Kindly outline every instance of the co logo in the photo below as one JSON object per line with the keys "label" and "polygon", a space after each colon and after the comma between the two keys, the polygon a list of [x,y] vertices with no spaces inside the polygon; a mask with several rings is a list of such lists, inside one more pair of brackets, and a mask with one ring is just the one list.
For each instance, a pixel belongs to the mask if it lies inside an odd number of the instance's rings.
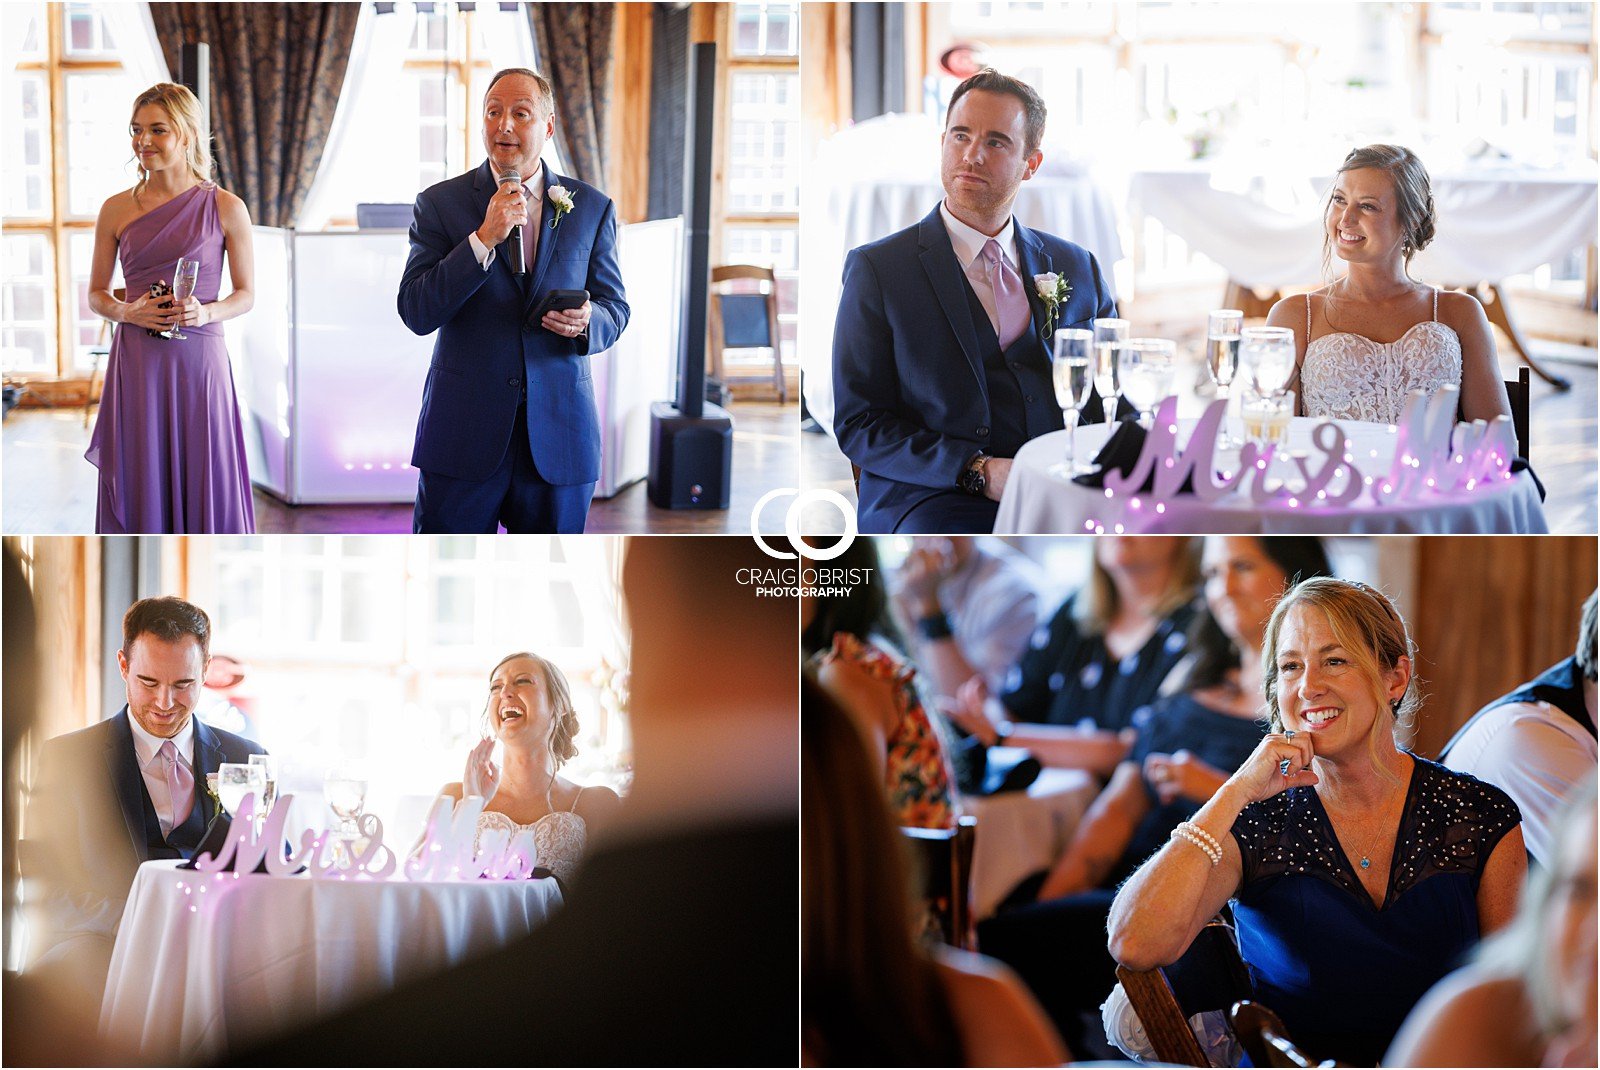
{"label": "co logo", "polygon": [[[755,504],[751,513],[751,534],[762,551],[771,557],[782,560],[797,559],[801,554],[818,561],[831,560],[843,554],[853,542],[858,533],[856,511],[852,504],[840,493],[826,489],[815,489],[802,492],[795,488],[777,488],[763,495]],[[838,543],[828,549],[818,549],[805,541],[800,530],[801,516],[807,504],[812,502],[827,502],[837,507],[844,519],[845,531]],[[771,501],[784,496],[795,496],[786,513],[784,532],[794,552],[776,550],[765,541],[759,531],[759,521],[762,510]]]}

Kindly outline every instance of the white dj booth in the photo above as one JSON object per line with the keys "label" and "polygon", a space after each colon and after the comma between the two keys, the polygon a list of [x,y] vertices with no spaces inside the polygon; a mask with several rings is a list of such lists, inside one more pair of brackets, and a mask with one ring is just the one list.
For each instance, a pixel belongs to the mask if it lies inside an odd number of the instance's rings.
{"label": "white dj booth", "polygon": [[[409,249],[405,230],[305,232],[255,226],[255,303],[251,313],[224,324],[244,422],[250,471],[256,485],[291,504],[408,503],[414,499],[417,473],[408,463],[434,337],[414,335],[399,319],[395,300]],[[627,225],[619,229],[618,258],[631,311],[630,323],[615,347],[591,357],[602,431],[602,466],[596,497],[608,497],[647,475],[650,403],[673,397],[683,286],[683,226],[680,218]]]}

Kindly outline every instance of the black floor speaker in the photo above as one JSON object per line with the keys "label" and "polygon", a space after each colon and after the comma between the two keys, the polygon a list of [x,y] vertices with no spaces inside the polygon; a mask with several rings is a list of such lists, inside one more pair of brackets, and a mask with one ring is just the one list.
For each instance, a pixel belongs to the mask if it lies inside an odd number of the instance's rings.
{"label": "black floor speaker", "polygon": [[707,402],[699,418],[685,417],[672,402],[661,401],[652,404],[648,492],[649,500],[658,507],[672,509],[728,509],[730,500],[733,419],[727,411]]}

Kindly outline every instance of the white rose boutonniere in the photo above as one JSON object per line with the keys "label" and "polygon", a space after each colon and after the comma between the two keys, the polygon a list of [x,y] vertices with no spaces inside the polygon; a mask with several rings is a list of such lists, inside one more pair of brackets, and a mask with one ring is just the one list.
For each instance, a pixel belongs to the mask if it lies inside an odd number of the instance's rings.
{"label": "white rose boutonniere", "polygon": [[556,228],[564,216],[573,209],[573,196],[570,190],[560,185],[553,185],[547,188],[547,196],[554,209],[554,216],[549,225],[552,230]]}
{"label": "white rose boutonniere", "polygon": [[1044,336],[1047,346],[1051,339],[1060,307],[1069,300],[1072,293],[1072,285],[1067,279],[1053,272],[1034,275],[1036,291],[1046,310],[1046,320],[1044,330]]}

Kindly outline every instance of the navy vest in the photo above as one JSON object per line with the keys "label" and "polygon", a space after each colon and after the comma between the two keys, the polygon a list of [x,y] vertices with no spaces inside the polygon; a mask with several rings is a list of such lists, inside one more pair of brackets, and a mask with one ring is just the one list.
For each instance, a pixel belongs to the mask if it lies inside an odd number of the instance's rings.
{"label": "navy vest", "polygon": [[986,310],[963,273],[964,287],[983,360],[986,388],[989,401],[991,434],[986,452],[998,457],[1011,458],[1029,440],[1064,428],[1063,415],[1055,400],[1050,359],[1036,327],[1031,320],[1028,329],[1003,352]]}
{"label": "navy vest", "polygon": [[1532,681],[1484,706],[1453,736],[1440,753],[1441,763],[1451,749],[1477,720],[1489,711],[1508,704],[1544,702],[1560,710],[1574,720],[1592,736],[1596,736],[1596,726],[1588,712],[1584,701],[1581,675],[1574,656],[1554,665]]}
{"label": "navy vest", "polygon": [[139,786],[144,832],[147,849],[147,860],[168,859],[189,859],[202,840],[207,826],[203,772],[195,769],[195,801],[188,817],[164,839],[161,834],[159,820],[141,773],[139,780]]}

